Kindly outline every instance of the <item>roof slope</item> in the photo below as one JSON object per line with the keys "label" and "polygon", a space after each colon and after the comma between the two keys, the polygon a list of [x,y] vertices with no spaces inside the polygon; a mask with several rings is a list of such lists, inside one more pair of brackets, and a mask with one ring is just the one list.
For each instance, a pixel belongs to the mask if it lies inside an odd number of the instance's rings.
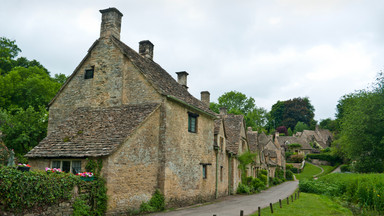
{"label": "roof slope", "polygon": [[115,37],[111,37],[116,46],[120,48],[124,55],[128,57],[131,61],[142,73],[154,87],[160,93],[167,96],[172,96],[207,113],[214,116],[217,115],[208,108],[204,103],[194,97],[181,85],[167,72],[159,65],[152,60],[142,57],[142,56]]}
{"label": "roof slope", "polygon": [[256,131],[247,131],[248,144],[251,152],[256,152],[260,151],[258,143],[258,132]]}
{"label": "roof slope", "polygon": [[228,151],[234,154],[238,154],[239,144],[240,146],[241,132],[242,126],[244,119],[244,115],[239,115],[230,114],[226,115],[222,115],[221,118],[223,118],[224,122],[225,131],[227,136],[227,147]]}
{"label": "roof slope", "polygon": [[306,139],[302,137],[286,136],[280,136],[276,138],[281,146],[286,146],[288,144],[292,144],[296,143],[301,145],[302,146],[301,149],[312,149],[312,148],[309,143]]}
{"label": "roof slope", "polygon": [[110,154],[131,135],[133,131],[159,107],[159,104],[145,104],[141,105],[131,105],[118,107],[102,108],[86,108],[84,107],[76,109],[72,116],[70,117],[52,133],[44,139],[34,148],[26,154],[26,157],[70,157],[74,158],[79,157],[90,157],[105,156]]}

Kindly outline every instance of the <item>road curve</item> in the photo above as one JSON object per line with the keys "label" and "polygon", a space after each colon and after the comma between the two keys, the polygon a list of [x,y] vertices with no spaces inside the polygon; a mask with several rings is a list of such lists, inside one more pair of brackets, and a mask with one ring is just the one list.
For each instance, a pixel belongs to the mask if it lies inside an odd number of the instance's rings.
{"label": "road curve", "polygon": [[229,216],[240,215],[240,210],[244,210],[244,215],[249,215],[253,213],[257,210],[259,206],[262,208],[269,206],[269,203],[274,203],[279,201],[279,199],[285,199],[289,196],[294,193],[294,192],[298,186],[298,181],[289,181],[276,186],[272,187],[267,190],[261,192],[257,194],[251,195],[236,195],[227,197],[225,200],[211,204],[207,205],[203,205],[198,207],[190,207],[173,211],[168,212],[156,213],[149,214],[149,216],[213,216],[214,214],[218,216]]}

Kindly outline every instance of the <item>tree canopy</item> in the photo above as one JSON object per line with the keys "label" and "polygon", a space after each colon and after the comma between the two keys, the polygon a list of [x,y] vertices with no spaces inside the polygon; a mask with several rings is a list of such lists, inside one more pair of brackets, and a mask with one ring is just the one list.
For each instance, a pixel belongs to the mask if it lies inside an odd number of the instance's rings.
{"label": "tree canopy", "polygon": [[270,125],[276,128],[280,126],[285,126],[293,130],[298,122],[302,122],[309,126],[312,130],[316,126],[316,122],[314,119],[314,112],[315,110],[313,106],[310,102],[309,98],[306,97],[302,98],[298,97],[298,98],[291,99],[286,101],[279,101],[273,105],[269,115],[270,117],[269,122],[270,120]]}
{"label": "tree canopy", "polygon": [[218,103],[210,102],[210,109],[215,112],[219,113],[219,107],[223,107],[227,108],[227,112],[233,114],[240,114],[244,115],[247,127],[251,127],[255,130],[262,130],[268,121],[266,116],[267,112],[265,109],[256,106],[254,98],[250,97],[248,98],[245,94],[235,91],[231,91],[226,93],[225,93],[218,98]]}
{"label": "tree canopy", "polygon": [[355,161],[355,170],[359,172],[384,172],[384,87],[384,75],[380,73],[374,86],[372,86],[372,90],[361,90],[355,93],[343,96],[337,107],[338,110],[337,117],[340,124],[340,138],[337,142],[345,157],[351,161]]}
{"label": "tree canopy", "polygon": [[46,135],[48,115],[47,107],[49,102],[55,95],[67,78],[64,74],[56,74],[51,78],[49,71],[36,60],[31,61],[24,57],[17,57],[21,50],[16,44],[16,42],[4,37],[0,37],[0,131],[3,133],[1,138],[9,149],[14,149],[16,154],[21,157],[39,143]]}

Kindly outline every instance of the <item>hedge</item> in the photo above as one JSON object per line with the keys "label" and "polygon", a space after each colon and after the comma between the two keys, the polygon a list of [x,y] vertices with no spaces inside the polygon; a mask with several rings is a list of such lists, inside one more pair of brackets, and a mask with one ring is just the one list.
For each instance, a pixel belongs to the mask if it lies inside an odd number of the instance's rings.
{"label": "hedge", "polygon": [[333,166],[338,163],[342,163],[342,159],[340,157],[336,156],[334,156],[330,154],[322,153],[324,154],[307,154],[306,158],[309,159],[317,159],[330,162],[332,166]]}

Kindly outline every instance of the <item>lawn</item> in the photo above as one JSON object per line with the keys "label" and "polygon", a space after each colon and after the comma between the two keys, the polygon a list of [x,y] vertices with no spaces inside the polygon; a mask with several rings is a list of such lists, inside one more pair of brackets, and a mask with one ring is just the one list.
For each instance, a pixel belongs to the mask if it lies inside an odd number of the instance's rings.
{"label": "lawn", "polygon": [[[293,204],[290,199],[290,202],[288,206],[285,199],[282,202],[282,209],[279,208],[279,203],[273,204],[273,209],[275,213],[271,214],[270,207],[265,208],[261,210],[261,216],[269,215],[280,216],[313,216],[336,215],[343,215],[347,216],[349,215],[353,215],[349,209],[344,207],[336,202],[335,202],[328,197],[327,196],[308,193],[300,193],[300,199],[294,200]],[[259,214],[256,212],[251,216],[256,216]]]}
{"label": "lawn", "polygon": [[309,163],[306,163],[304,168],[302,172],[299,174],[295,174],[296,178],[297,179],[299,180],[311,178],[315,175],[321,173],[322,170],[320,168]]}
{"label": "lawn", "polygon": [[324,172],[316,177],[320,177],[326,175],[330,173],[337,168],[338,164],[337,166],[331,166],[321,165],[321,166],[324,170]]}

